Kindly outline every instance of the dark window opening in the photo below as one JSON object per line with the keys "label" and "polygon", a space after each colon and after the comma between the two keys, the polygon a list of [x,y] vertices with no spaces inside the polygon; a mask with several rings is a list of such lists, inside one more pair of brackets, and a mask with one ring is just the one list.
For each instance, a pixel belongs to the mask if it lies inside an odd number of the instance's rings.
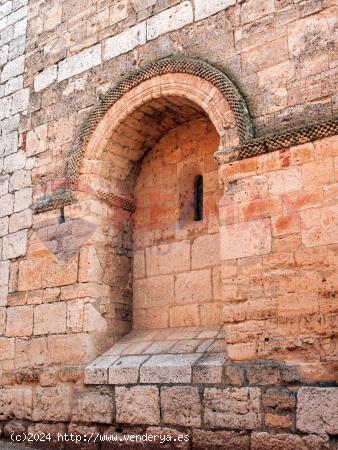
{"label": "dark window opening", "polygon": [[194,184],[194,219],[195,221],[199,221],[203,220],[203,176],[199,175],[200,176],[196,176]]}

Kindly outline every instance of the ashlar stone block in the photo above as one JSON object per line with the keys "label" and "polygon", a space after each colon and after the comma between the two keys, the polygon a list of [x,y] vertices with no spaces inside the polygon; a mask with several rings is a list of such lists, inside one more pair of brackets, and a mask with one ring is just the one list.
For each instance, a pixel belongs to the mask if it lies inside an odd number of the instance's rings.
{"label": "ashlar stone block", "polygon": [[159,389],[155,386],[137,386],[133,387],[116,387],[115,395],[116,405],[116,419],[117,423],[136,424],[159,425],[160,421],[160,406]]}

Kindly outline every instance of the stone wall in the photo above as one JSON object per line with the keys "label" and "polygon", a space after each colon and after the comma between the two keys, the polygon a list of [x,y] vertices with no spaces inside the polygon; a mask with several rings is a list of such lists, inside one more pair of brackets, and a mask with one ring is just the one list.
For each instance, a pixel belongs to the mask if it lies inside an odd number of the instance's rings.
{"label": "stone wall", "polygon": [[[212,157],[219,145],[219,137],[215,129],[209,121],[201,119],[186,125],[182,125],[165,135],[143,159],[135,189],[136,210],[134,217],[134,280],[133,327],[141,329],[207,325],[221,323],[221,298],[218,291],[220,259],[219,225],[218,220],[219,215],[218,204],[223,192],[218,182],[218,166]],[[203,175],[204,193],[204,218],[200,221],[194,221],[194,182],[197,175]]]}
{"label": "stone wall", "polygon": [[225,184],[225,194],[221,202],[221,250],[224,296],[223,319],[226,324],[229,357],[239,360],[261,358],[278,359],[292,363],[303,361],[303,369],[310,377],[336,380],[337,350],[337,337],[336,328],[337,312],[335,299],[337,290],[337,207],[336,202],[338,137],[324,139],[222,166],[221,176]]}
{"label": "stone wall", "polygon": [[[337,388],[327,387],[302,387],[297,370],[284,365],[254,363],[237,365],[227,363],[220,366],[206,361],[192,365],[189,384],[155,384],[151,383],[92,387],[74,386],[70,383],[58,383],[52,374],[43,379],[42,385],[34,388],[28,386],[15,389],[5,388],[0,391],[1,419],[4,423],[4,435],[31,433],[50,433],[53,441],[57,442],[58,434],[72,433],[83,440],[82,444],[65,447],[73,448],[107,449],[126,448],[123,436],[137,434],[139,439],[147,434],[166,436],[166,445],[137,443],[129,443],[129,448],[166,448],[201,449],[208,448],[252,450],[322,450],[336,448],[338,431],[337,424],[338,405]],[[121,443],[101,442],[105,435],[121,439]],[[178,378],[182,376],[182,368],[173,367],[170,373]],[[179,435],[188,435],[190,440],[183,442],[177,440]],[[98,437],[96,442],[88,443],[89,436]],[[46,448],[54,448],[51,442]],[[45,449],[46,443],[40,444]],[[157,374],[153,369],[152,376]]]}

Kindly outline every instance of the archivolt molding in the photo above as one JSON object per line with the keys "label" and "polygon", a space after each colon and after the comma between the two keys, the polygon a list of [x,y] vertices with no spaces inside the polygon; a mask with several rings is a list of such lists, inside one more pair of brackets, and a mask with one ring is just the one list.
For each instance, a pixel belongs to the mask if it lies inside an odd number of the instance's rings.
{"label": "archivolt molding", "polygon": [[[229,163],[239,160],[256,156],[338,134],[338,116],[299,127],[287,131],[275,132],[259,138],[254,138],[252,123],[247,106],[242,96],[228,77],[222,72],[203,61],[185,58],[166,58],[149,65],[124,78],[104,95],[100,99],[80,128],[78,136],[71,152],[65,175],[66,179],[64,190],[39,199],[35,206],[35,213],[47,211],[73,203],[72,192],[77,186],[81,167],[88,144],[93,134],[106,114],[118,100],[145,81],[167,74],[187,74],[196,76],[207,81],[218,90],[227,102],[234,117],[239,138],[239,146],[227,148],[227,143],[222,135],[219,151],[215,153],[215,159],[221,164]],[[135,207],[132,200],[110,192],[92,190],[92,196],[106,202],[111,205],[132,212]]]}
{"label": "archivolt molding", "polygon": [[253,137],[253,129],[248,109],[244,100],[238,90],[226,75],[217,69],[205,62],[197,60],[185,58],[166,58],[151,64],[135,72],[121,80],[116,86],[108,91],[99,101],[82,125],[76,142],[71,153],[67,169],[66,177],[70,185],[76,182],[84,155],[86,146],[88,143],[92,134],[101,120],[111,107],[128,92],[145,81],[158,76],[168,74],[188,74],[196,76],[207,81],[218,89],[228,103],[234,115],[239,137],[241,143]]}

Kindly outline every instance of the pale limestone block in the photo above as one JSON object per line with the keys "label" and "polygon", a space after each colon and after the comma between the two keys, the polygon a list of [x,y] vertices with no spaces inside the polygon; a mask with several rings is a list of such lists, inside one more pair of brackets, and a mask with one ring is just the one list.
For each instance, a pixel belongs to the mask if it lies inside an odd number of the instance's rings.
{"label": "pale limestone block", "polygon": [[83,332],[84,313],[83,308],[84,299],[75,299],[77,300],[67,301],[67,331],[72,333],[79,332]]}
{"label": "pale limestone block", "polygon": [[25,188],[15,192],[14,212],[18,212],[28,208],[32,205],[32,188]]}
{"label": "pale limestone block", "polygon": [[2,83],[10,79],[22,74],[24,71],[24,55],[22,55],[15,59],[8,62],[4,67],[1,74],[1,81]]}
{"label": "pale limestone block", "polygon": [[315,247],[317,246],[334,244],[338,242],[338,206],[331,206],[329,207],[316,209],[312,208],[301,212],[301,220],[302,228],[301,233],[302,237],[302,241],[305,247]]}
{"label": "pale limestone block", "polygon": [[26,34],[27,28],[27,17],[26,17],[21,20],[17,22],[14,24],[13,37],[15,38]]}
{"label": "pale limestone block", "polygon": [[13,0],[13,11],[14,11],[26,5],[27,5],[29,0]]}
{"label": "pale limestone block", "polygon": [[11,113],[13,115],[14,115],[19,112],[20,112],[24,111],[28,109],[29,101],[29,93],[30,95],[29,88],[28,88],[15,92],[12,96]]}
{"label": "pale limestone block", "polygon": [[176,275],[175,288],[175,299],[176,303],[181,305],[185,304],[203,302],[210,301],[212,298],[211,273],[210,270],[201,270],[197,271],[193,271],[180,274]]}
{"label": "pale limestone block", "polygon": [[135,11],[138,12],[151,7],[152,6],[153,6],[156,4],[157,0],[131,0],[132,5]]}
{"label": "pale limestone block", "polygon": [[302,189],[302,176],[300,167],[296,166],[291,166],[284,170],[276,171],[267,174],[268,188],[270,196],[276,196],[300,190]]}
{"label": "pale limestone block", "polygon": [[120,0],[112,5],[110,8],[110,25],[113,25],[120,22],[128,17],[128,0]]}
{"label": "pale limestone block", "polygon": [[298,396],[296,420],[297,429],[303,432],[310,433],[316,433],[325,435],[326,433],[334,435],[338,433],[338,423],[337,419],[338,415],[338,387],[327,388],[301,387],[298,392]]}
{"label": "pale limestone block", "polygon": [[9,188],[10,192],[11,192],[23,189],[29,187],[31,184],[32,179],[31,178],[31,170],[26,170],[22,169],[16,171],[10,176],[9,183]]}
{"label": "pale limestone block", "polygon": [[4,4],[0,5],[0,19],[2,19],[6,16],[10,14],[12,11],[12,9],[13,5],[11,0],[7,1]]}
{"label": "pale limestone block", "polygon": [[9,232],[12,233],[26,228],[30,228],[32,224],[32,211],[31,209],[27,209],[17,213],[15,213],[10,216],[9,223]]}
{"label": "pale limestone block", "polygon": [[275,9],[274,4],[274,0],[261,0],[258,2],[255,0],[247,0],[242,6],[241,10],[241,14],[242,24],[249,23],[258,20],[258,19],[274,12]]}
{"label": "pale limestone block", "polygon": [[[4,136],[4,139],[8,139],[10,135],[8,134],[15,130],[15,133],[11,133],[17,135],[17,130],[19,125],[20,119],[20,114],[16,114],[7,118],[1,122],[1,127],[3,134],[8,136]],[[17,143],[18,139],[16,136],[16,145],[12,151],[8,151],[7,149],[7,152],[4,151],[5,145],[0,145],[0,153],[2,152],[6,155],[14,152],[17,151]]]}
{"label": "pale limestone block", "polygon": [[236,4],[236,0],[194,0],[195,10],[195,20],[198,21],[230,7]]}
{"label": "pale limestone block", "polygon": [[34,77],[34,89],[37,93],[38,92],[46,88],[55,82],[57,78],[57,66],[55,65],[45,69]]}
{"label": "pale limestone block", "polygon": [[4,286],[8,284],[9,276],[9,270],[10,262],[8,261],[0,261],[0,286]]}
{"label": "pale limestone block", "polygon": [[211,354],[202,357],[193,367],[193,383],[198,383],[206,384],[213,383],[218,384],[222,382],[222,371],[225,360],[225,356],[221,354]]}
{"label": "pale limestone block", "polygon": [[121,384],[134,384],[138,382],[139,374],[139,369],[142,364],[148,359],[148,356],[124,356],[119,359],[109,368],[108,373],[108,384],[114,384],[112,385]]}
{"label": "pale limestone block", "polygon": [[8,216],[9,215],[13,212],[14,200],[14,196],[10,194],[8,194],[0,197],[0,217]]}
{"label": "pale limestone block", "polygon": [[27,6],[23,6],[23,7],[14,11],[9,15],[6,17],[7,19],[6,27],[7,26],[14,24],[22,19],[27,17],[27,14],[28,10]]}
{"label": "pale limestone block", "polygon": [[21,151],[20,151],[5,157],[4,162],[4,168],[3,168],[6,173],[11,173],[18,170],[22,169],[25,167],[26,157],[25,153]]}
{"label": "pale limestone block", "polygon": [[66,332],[66,311],[67,307],[65,303],[52,303],[48,304],[44,304],[36,306],[34,313],[34,335],[54,334]]}
{"label": "pale limestone block", "polygon": [[108,371],[109,367],[113,365],[119,358],[119,356],[115,356],[109,355],[111,356],[102,356],[96,359],[92,364],[88,365],[85,369],[85,384],[108,384]]}
{"label": "pale limestone block", "polygon": [[201,236],[195,239],[192,246],[192,269],[196,269],[210,266],[219,263],[220,259],[220,237],[218,232],[217,234],[207,235]]}
{"label": "pale limestone block", "polygon": [[9,48],[8,59],[12,60],[24,54],[25,53],[26,41],[26,37],[25,35],[21,35],[15,39],[10,42]]}
{"label": "pale limestone block", "polygon": [[258,255],[267,254],[271,252],[271,231],[270,222],[267,220],[262,220],[258,221],[251,221],[220,227],[221,258],[224,260],[229,260]]}
{"label": "pale limestone block", "polygon": [[160,412],[159,391],[156,386],[136,386],[134,387],[116,387],[115,395],[116,403],[116,419],[118,423],[156,425],[160,423]]}
{"label": "pale limestone block", "polygon": [[[8,295],[8,285],[6,285],[1,287],[0,288],[0,306],[2,307],[7,305]],[[1,342],[0,344],[0,351],[1,349]],[[1,359],[1,354],[0,356],[0,361]],[[3,358],[6,359],[8,358]],[[1,250],[1,246],[0,248]]]}
{"label": "pale limestone block", "polygon": [[[7,217],[3,217],[1,218],[0,219],[0,238],[8,233],[9,222],[9,218]],[[0,247],[1,249],[1,245]]]}
{"label": "pale limestone block", "polygon": [[141,307],[162,306],[172,304],[174,299],[174,279],[173,275],[162,275],[141,280],[135,280],[134,287],[134,307]]}
{"label": "pale limestone block", "polygon": [[17,306],[15,307],[9,307],[7,310],[7,318],[6,335],[10,337],[26,337],[31,336],[33,328],[33,306]]}
{"label": "pale limestone block", "polygon": [[0,175],[0,196],[2,196],[8,194],[9,186],[9,176],[7,175]]}
{"label": "pale limestone block", "polygon": [[186,240],[187,241],[175,242],[146,248],[146,264],[147,276],[151,276],[186,271],[190,269],[190,242]]}
{"label": "pale limestone block", "polygon": [[2,120],[6,118],[10,115],[11,104],[12,98],[11,96],[7,96],[0,99],[0,120]]}
{"label": "pale limestone block", "polygon": [[0,47],[0,66],[1,66],[7,63],[8,59],[9,50],[9,46],[7,45],[3,45],[5,46]]}
{"label": "pale limestone block", "polygon": [[23,77],[22,75],[18,76],[18,77],[8,80],[5,86],[5,95],[9,95],[13,93],[14,92],[21,90],[23,87]]}
{"label": "pale limestone block", "polygon": [[146,40],[146,23],[142,22],[108,39],[104,43],[104,50],[103,59],[106,61],[116,57],[122,54],[127,53],[138,46],[145,44]]}
{"label": "pale limestone block", "polygon": [[86,332],[99,332],[106,333],[108,326],[107,321],[92,304],[89,303],[84,306],[84,317],[83,330]]}
{"label": "pale limestone block", "polygon": [[192,376],[192,364],[202,355],[198,354],[184,354],[180,355],[157,355],[153,356],[142,365],[140,371],[140,383],[190,383]]}
{"label": "pale limestone block", "polygon": [[3,237],[3,248],[2,255],[3,259],[13,259],[26,254],[27,248],[27,230],[23,230],[15,233],[9,234]]}
{"label": "pale limestone block", "polygon": [[84,50],[79,53],[69,57],[59,63],[58,68],[58,82],[65,80],[72,77],[101,64],[101,44],[96,45]]}
{"label": "pale limestone block", "polygon": [[171,31],[177,30],[193,22],[193,11],[192,6],[190,1],[185,1],[181,3],[168,9],[163,11],[147,20],[147,40],[151,40],[156,38],[161,35],[165,34]]}
{"label": "pale limestone block", "polygon": [[[0,335],[1,335],[5,334],[6,322],[6,314],[7,308],[3,307],[0,307]],[[0,270],[1,272],[1,268]]]}

